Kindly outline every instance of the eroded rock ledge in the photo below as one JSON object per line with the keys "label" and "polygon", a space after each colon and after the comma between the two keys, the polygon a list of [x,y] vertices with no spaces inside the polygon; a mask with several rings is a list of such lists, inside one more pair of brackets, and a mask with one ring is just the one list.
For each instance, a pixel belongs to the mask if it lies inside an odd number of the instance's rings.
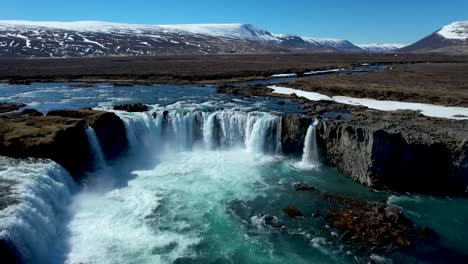
{"label": "eroded rock ledge", "polygon": [[322,162],[335,167],[342,173],[371,188],[398,191],[408,191],[438,194],[468,195],[468,120],[457,120],[426,117],[414,111],[399,111],[387,112],[369,109],[365,107],[346,105],[324,101],[315,102],[294,96],[273,94],[272,90],[261,85],[255,86],[226,85],[217,88],[217,92],[245,96],[262,96],[286,98],[296,101],[302,104],[301,108],[305,110],[306,114],[286,115],[282,121],[282,139],[283,149],[286,154],[301,152],[306,132],[314,116],[321,120],[317,128],[317,141]]}
{"label": "eroded rock ledge", "polygon": [[319,151],[324,162],[335,167],[344,174],[367,186],[378,189],[387,189],[397,191],[414,191],[418,192],[464,194],[468,184],[468,121],[433,118],[425,117],[414,111],[404,111],[390,112],[376,111],[361,107],[342,105],[330,102],[304,102],[308,111],[307,115],[288,115],[283,118],[283,134],[282,138],[284,150],[298,151],[313,116],[318,117],[321,121],[317,127],[317,140]]}
{"label": "eroded rock ledge", "polygon": [[21,158],[31,157],[52,159],[68,170],[77,181],[82,176],[83,172],[91,170],[93,161],[92,155],[85,129],[88,125],[94,129],[100,141],[106,159],[110,160],[121,154],[127,147],[127,142],[124,123],[115,114],[107,112],[91,110],[65,110],[51,111],[45,116],[34,110],[24,110],[26,111],[1,116],[0,137],[0,155]]}

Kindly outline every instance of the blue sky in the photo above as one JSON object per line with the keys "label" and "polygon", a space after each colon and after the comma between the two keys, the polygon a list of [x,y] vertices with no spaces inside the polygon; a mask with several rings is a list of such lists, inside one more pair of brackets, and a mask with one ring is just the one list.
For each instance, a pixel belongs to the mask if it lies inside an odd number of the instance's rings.
{"label": "blue sky", "polygon": [[468,20],[468,0],[365,0],[219,0],[194,0],[190,1],[174,0],[133,0],[129,1],[117,0],[1,0],[0,19],[56,21],[95,20],[115,22],[154,24],[207,23],[251,23],[275,33],[289,33],[303,36],[341,38],[357,43],[411,43],[453,21]]}

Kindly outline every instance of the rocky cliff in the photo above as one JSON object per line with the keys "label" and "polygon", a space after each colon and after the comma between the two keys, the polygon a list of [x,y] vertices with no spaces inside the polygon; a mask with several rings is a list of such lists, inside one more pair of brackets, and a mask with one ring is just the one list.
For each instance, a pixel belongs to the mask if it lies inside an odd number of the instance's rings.
{"label": "rocky cliff", "polygon": [[282,118],[283,132],[282,138],[283,148],[287,152],[300,151],[306,130],[313,115],[322,119],[317,128],[317,138],[320,155],[324,163],[335,167],[342,173],[351,177],[357,181],[372,188],[399,191],[414,191],[418,192],[464,194],[468,185],[468,122],[424,117],[416,112],[408,111],[391,112],[373,111],[366,108],[355,107],[323,102],[319,103],[313,103],[309,102],[307,106],[309,110],[308,115],[289,115]]}
{"label": "rocky cliff", "polygon": [[0,116],[2,124],[0,128],[0,155],[21,158],[31,157],[52,159],[67,169],[74,178],[78,180],[84,172],[92,168],[93,159],[85,129],[88,125],[93,127],[101,143],[106,159],[110,160],[116,157],[126,149],[127,144],[124,124],[115,114],[106,112],[90,110],[71,110],[51,111],[46,117],[35,111],[27,110],[20,113],[16,113]]}

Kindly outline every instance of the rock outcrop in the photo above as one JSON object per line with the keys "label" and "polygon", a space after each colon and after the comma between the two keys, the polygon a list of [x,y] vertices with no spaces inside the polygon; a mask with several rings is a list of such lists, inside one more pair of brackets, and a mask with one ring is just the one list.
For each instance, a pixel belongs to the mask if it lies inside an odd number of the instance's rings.
{"label": "rock outcrop", "polygon": [[7,115],[1,117],[2,126],[0,128],[0,155],[8,156],[18,158],[23,158],[30,157],[51,159],[62,165],[78,181],[84,172],[91,169],[93,165],[93,161],[88,139],[85,128],[89,126],[94,128],[102,146],[104,153],[107,159],[111,159],[116,157],[126,149],[127,144],[124,124],[115,114],[106,112],[90,110],[64,110],[62,111],[52,111],[46,116],[39,116],[35,111],[33,115],[27,113]]}
{"label": "rock outcrop", "polygon": [[2,113],[6,113],[18,110],[22,107],[26,106],[25,104],[15,103],[11,103],[5,102],[7,103],[0,103],[0,114]]}
{"label": "rock outcrop", "polygon": [[[308,115],[288,115],[284,117],[282,122],[283,126],[282,141],[285,153],[301,152],[306,130],[313,115],[322,120],[317,127],[317,142],[322,162],[335,167],[342,173],[369,187],[397,191],[411,191],[444,194],[448,193],[465,195],[468,184],[468,121],[432,118],[423,116],[413,111],[404,111],[390,112],[376,111],[361,107],[344,105],[328,102],[307,102]],[[329,114],[339,112],[339,115]]]}
{"label": "rock outcrop", "polygon": [[284,154],[289,154],[302,152],[304,144],[304,139],[306,135],[308,127],[309,127],[312,121],[312,117],[305,115],[287,115],[282,118],[282,128],[281,141]]}
{"label": "rock outcrop", "polygon": [[130,112],[143,112],[148,111],[148,106],[144,104],[139,103],[135,103],[133,104],[127,104],[114,106],[113,110],[118,110]]}
{"label": "rock outcrop", "polygon": [[55,110],[49,112],[47,116],[56,116],[72,118],[84,119],[88,126],[92,127],[95,131],[107,160],[111,160],[119,156],[127,147],[127,140],[125,126],[122,120],[118,116],[113,113],[109,112],[90,110]]}

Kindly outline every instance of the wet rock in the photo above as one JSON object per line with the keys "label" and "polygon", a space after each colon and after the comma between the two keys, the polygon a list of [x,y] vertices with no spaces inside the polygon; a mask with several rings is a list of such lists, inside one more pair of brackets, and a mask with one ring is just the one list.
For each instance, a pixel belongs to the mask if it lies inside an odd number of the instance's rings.
{"label": "wet rock", "polygon": [[93,127],[100,141],[105,157],[109,159],[116,157],[122,153],[127,147],[127,141],[124,123],[115,114],[106,112],[90,110],[60,110],[56,111],[50,111],[47,116],[29,115],[19,115],[0,117],[2,124],[0,127],[0,155],[10,156],[16,158],[24,158],[28,157],[52,159],[63,166],[78,181],[85,171],[90,170],[93,166],[93,160],[86,131],[87,126]]}
{"label": "wet rock", "polygon": [[114,110],[118,110],[130,112],[143,112],[148,111],[148,106],[144,104],[138,103],[132,103],[134,104],[130,104],[118,105],[113,107]]}
{"label": "wet rock", "polygon": [[[332,199],[336,203],[333,209],[329,209],[327,215],[327,219],[331,226],[340,233],[340,239],[346,242],[362,246],[367,249],[388,247],[399,249],[405,249],[411,247],[414,241],[418,240],[418,232],[411,221],[404,216],[397,208],[391,206],[375,205],[366,202],[353,200],[348,198],[335,197],[338,199]],[[325,198],[331,198],[331,195]]]}
{"label": "wet rock", "polygon": [[311,121],[311,117],[303,115],[294,114],[292,115],[286,115],[282,117],[281,141],[284,154],[298,153],[302,152],[305,137],[307,130],[310,125]]}
{"label": "wet rock", "polygon": [[32,83],[31,81],[25,80],[21,80],[11,79],[13,80],[9,80],[8,84],[13,85],[31,85]]}
{"label": "wet rock", "polygon": [[302,217],[303,215],[301,211],[296,208],[291,206],[288,206],[284,208],[283,207],[282,212],[290,217],[294,218],[298,217]]}
{"label": "wet rock", "polygon": [[293,185],[294,189],[297,191],[313,191],[317,190],[316,188],[307,184],[303,183],[297,183]]}
{"label": "wet rock", "polygon": [[71,84],[70,87],[77,88],[92,88],[96,87],[96,84],[92,83],[82,83],[78,84]]}
{"label": "wet rock", "polygon": [[269,215],[266,215],[262,217],[264,224],[270,226],[277,228],[280,228],[284,226],[284,224],[282,223],[273,216]]}
{"label": "wet rock", "polygon": [[135,86],[131,83],[117,82],[115,82],[111,84],[115,87],[131,87]]}
{"label": "wet rock", "polygon": [[125,126],[122,120],[116,115],[110,112],[91,110],[55,110],[49,112],[47,116],[56,116],[83,119],[87,125],[93,128],[98,138],[106,159],[111,160],[118,157],[127,149],[128,145]]}
{"label": "wet rock", "polygon": [[31,116],[43,116],[43,113],[40,112],[35,109],[24,109],[21,113],[24,117],[24,115]]}
{"label": "wet rock", "polygon": [[23,107],[27,105],[20,103],[0,103],[0,114],[2,113],[6,113],[19,110],[22,106]]}
{"label": "wet rock", "polygon": [[276,104],[280,105],[284,105],[287,103],[283,100],[279,100],[275,102],[277,103]]}

